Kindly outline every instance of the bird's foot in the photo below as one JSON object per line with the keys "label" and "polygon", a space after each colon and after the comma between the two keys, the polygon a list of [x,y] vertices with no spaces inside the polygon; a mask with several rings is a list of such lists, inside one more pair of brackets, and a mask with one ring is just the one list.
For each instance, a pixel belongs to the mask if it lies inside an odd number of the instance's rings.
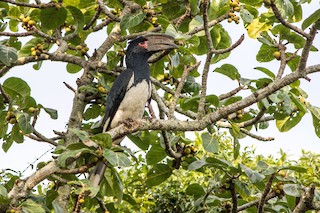
{"label": "bird's foot", "polygon": [[133,124],[134,120],[130,118],[129,118],[125,120],[124,119],[123,124],[124,124],[126,128],[132,128],[133,126]]}

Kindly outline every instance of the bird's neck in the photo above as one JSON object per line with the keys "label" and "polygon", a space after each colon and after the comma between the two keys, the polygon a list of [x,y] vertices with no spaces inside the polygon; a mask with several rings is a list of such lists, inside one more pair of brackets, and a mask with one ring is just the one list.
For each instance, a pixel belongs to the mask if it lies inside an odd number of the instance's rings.
{"label": "bird's neck", "polygon": [[127,63],[127,67],[133,70],[134,72],[134,78],[135,83],[137,83],[145,79],[145,80],[149,81],[150,77],[150,72],[147,60],[149,59],[146,57],[134,57],[136,58],[132,58],[132,63]]}

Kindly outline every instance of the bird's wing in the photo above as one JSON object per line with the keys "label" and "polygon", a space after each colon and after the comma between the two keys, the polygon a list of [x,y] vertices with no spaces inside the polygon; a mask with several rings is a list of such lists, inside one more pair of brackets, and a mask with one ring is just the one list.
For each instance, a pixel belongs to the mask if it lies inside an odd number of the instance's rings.
{"label": "bird's wing", "polygon": [[128,68],[122,72],[120,74],[116,79],[112,87],[109,92],[106,102],[106,109],[104,117],[101,123],[102,126],[104,131],[108,129],[109,129],[111,123],[127,91],[130,87],[132,83],[129,81],[133,81],[132,76],[133,78],[133,70],[132,70]]}

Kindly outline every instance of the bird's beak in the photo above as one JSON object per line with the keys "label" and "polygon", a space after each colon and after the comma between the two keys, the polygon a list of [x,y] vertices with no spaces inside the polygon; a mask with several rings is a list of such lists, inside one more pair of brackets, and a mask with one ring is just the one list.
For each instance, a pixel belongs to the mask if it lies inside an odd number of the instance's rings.
{"label": "bird's beak", "polygon": [[150,34],[147,34],[142,37],[145,37],[147,39],[148,43],[147,51],[150,52],[157,52],[165,50],[170,50],[178,48],[178,46],[174,43],[174,39],[172,36],[165,34],[159,34],[154,33]]}

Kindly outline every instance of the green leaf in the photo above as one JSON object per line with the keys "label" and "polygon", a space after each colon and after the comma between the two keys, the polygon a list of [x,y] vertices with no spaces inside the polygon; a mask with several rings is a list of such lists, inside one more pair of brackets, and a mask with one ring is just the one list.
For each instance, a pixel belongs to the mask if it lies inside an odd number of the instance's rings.
{"label": "green leaf", "polygon": [[30,117],[29,116],[27,113],[20,112],[16,112],[15,115],[17,119],[17,121],[21,130],[22,130],[24,134],[28,134],[33,132],[33,128],[31,124],[29,122]]}
{"label": "green leaf", "polygon": [[205,192],[202,186],[196,183],[189,185],[186,190],[186,194],[192,196],[194,196],[196,199],[200,197],[205,195]]}
{"label": "green leaf", "polygon": [[63,3],[63,5],[64,7],[71,6],[77,7],[79,5],[80,1],[81,0],[64,0]]}
{"label": "green leaf", "polygon": [[228,77],[233,80],[240,80],[240,76],[241,77],[237,69],[237,68],[230,64],[225,64],[220,67],[215,69],[214,72],[217,72],[222,74]]}
{"label": "green leaf", "polygon": [[235,136],[233,139],[233,146],[234,156],[233,154],[234,159],[237,159],[240,153],[240,145],[239,141]]}
{"label": "green leaf", "polygon": [[0,184],[0,195],[6,197],[7,197],[7,192],[8,194],[7,190],[4,186]]}
{"label": "green leaf", "polygon": [[246,175],[250,180],[253,184],[261,182],[265,177],[265,176],[256,171],[253,170],[249,168],[242,164],[240,164],[241,169],[243,170]]}
{"label": "green leaf", "polygon": [[314,129],[317,136],[320,138],[320,108],[313,106],[309,105],[311,106],[308,106],[308,108],[312,115]]}
{"label": "green leaf", "polygon": [[147,153],[146,156],[146,160],[148,165],[153,165],[159,162],[164,159],[167,155],[165,149],[160,146],[162,145],[156,144],[154,145],[153,145]]}
{"label": "green leaf", "polygon": [[237,180],[236,182],[235,180],[235,186],[236,190],[240,195],[243,198],[247,198],[250,194],[250,192],[247,185],[245,184],[247,183],[242,182]]}
{"label": "green leaf", "polygon": [[31,90],[27,83],[23,80],[19,78],[15,77],[11,77],[7,79],[6,79],[3,84],[3,88],[7,95],[8,94],[12,100],[13,99],[17,96],[17,95],[23,97],[30,96],[30,92]]}
{"label": "green leaf", "polygon": [[307,18],[303,21],[302,25],[302,29],[304,30],[311,25],[316,22],[320,19],[320,9],[317,10]]}
{"label": "green leaf", "polygon": [[74,74],[79,72],[82,68],[81,66],[71,63],[67,63],[66,68],[68,73]]}
{"label": "green leaf", "polygon": [[261,48],[259,50],[257,55],[256,56],[256,60],[259,62],[268,62],[273,60],[274,59],[275,59],[273,55],[274,52],[278,50],[275,47],[267,45],[268,44],[262,44]]}
{"label": "green leaf", "polygon": [[190,165],[189,163],[188,170],[196,170],[206,165],[211,164],[206,161],[202,160],[195,160],[197,161],[193,161]]}
{"label": "green leaf", "polygon": [[142,12],[139,12],[135,14],[129,14],[124,16],[121,20],[120,24],[120,28],[123,30],[125,30],[131,27],[137,26],[138,25],[143,21],[146,16],[146,13]]}
{"label": "green leaf", "polygon": [[43,209],[41,205],[37,203],[30,199],[28,199],[21,204],[22,210],[24,212],[41,213],[46,213],[45,209]]}
{"label": "green leaf", "polygon": [[57,119],[58,118],[58,114],[57,110],[50,108],[43,107],[44,111],[50,115],[51,119]]}
{"label": "green leaf", "polygon": [[71,13],[74,19],[76,27],[76,32],[78,32],[82,30],[84,26],[84,16],[81,11],[77,8],[72,6],[67,6],[67,8]]}
{"label": "green leaf", "polygon": [[12,139],[16,142],[18,143],[22,143],[24,138],[22,134],[20,133],[20,129],[18,124],[15,124],[12,129],[11,134]]}
{"label": "green leaf", "polygon": [[124,153],[120,152],[115,152],[109,149],[105,149],[103,155],[111,165],[116,166],[120,166],[125,167],[130,166],[131,162],[129,158]]}
{"label": "green leaf", "polygon": [[159,184],[163,182],[168,179],[171,175],[172,174],[172,170],[168,165],[164,164],[155,164],[152,169],[147,173],[147,177],[146,184],[149,186],[154,186]]}
{"label": "green leaf", "polygon": [[18,54],[19,58],[21,57],[25,57],[30,56],[31,52],[31,48],[37,46],[38,43],[42,43],[43,41],[43,39],[41,38],[34,38],[30,40],[24,45],[23,46],[20,50]]}
{"label": "green leaf", "polygon": [[88,120],[97,118],[99,116],[101,111],[101,107],[97,104],[94,104],[90,105],[90,107],[88,109],[87,108],[83,115],[83,117],[86,121]]}
{"label": "green leaf", "polygon": [[211,135],[208,133],[203,133],[201,136],[202,140],[202,144],[205,150],[209,152],[216,153],[218,153],[219,144],[218,142],[213,135]]}
{"label": "green leaf", "polygon": [[9,66],[18,59],[17,52],[17,50],[15,48],[6,46],[4,45],[0,45],[0,60],[4,65]]}
{"label": "green leaf", "polygon": [[59,9],[54,7],[50,7],[50,8],[41,9],[40,14],[41,27],[45,29],[45,30],[54,29],[55,29],[64,24],[66,20],[67,16],[67,10],[64,8],[63,7]]}
{"label": "green leaf", "polygon": [[285,194],[295,197],[300,197],[302,193],[302,190],[300,185],[298,184],[284,184],[283,191],[284,189]]}
{"label": "green leaf", "polygon": [[307,171],[307,169],[299,166],[284,166],[282,167],[281,167],[277,170],[281,171],[279,170],[290,170],[295,171],[301,173],[306,173]]}
{"label": "green leaf", "polygon": [[264,73],[270,77],[274,80],[275,78],[275,74],[273,72],[266,68],[262,67],[255,67],[254,69],[258,70]]}
{"label": "green leaf", "polygon": [[301,111],[298,112],[293,114],[294,115],[287,116],[283,119],[279,120],[276,120],[276,125],[279,131],[282,132],[286,132],[288,131],[295,126],[300,122],[305,113]]}
{"label": "green leaf", "polygon": [[78,136],[78,138],[82,141],[86,141],[89,137],[88,133],[85,131],[73,128],[69,128],[68,130],[73,132],[74,134]]}
{"label": "green leaf", "polygon": [[59,165],[63,168],[67,167],[66,166],[67,161],[66,163],[66,161],[70,158],[75,158],[79,157],[82,153],[87,152],[91,152],[93,151],[87,148],[80,148],[82,149],[69,150],[65,151],[61,154],[58,156],[57,160]]}
{"label": "green leaf", "polygon": [[127,135],[128,138],[137,146],[142,150],[148,150],[149,146],[150,146],[148,142],[147,144],[147,141],[143,141],[139,136],[135,135]]}
{"label": "green leaf", "polygon": [[119,62],[121,58],[122,57],[119,57],[115,51],[109,51],[109,53],[108,51],[106,55],[107,57],[107,69],[112,70],[116,67]]}
{"label": "green leaf", "polygon": [[98,144],[105,148],[110,149],[112,146],[112,139],[110,135],[111,134],[105,133],[101,133],[97,134],[91,137],[91,139],[97,142],[97,144]]}

